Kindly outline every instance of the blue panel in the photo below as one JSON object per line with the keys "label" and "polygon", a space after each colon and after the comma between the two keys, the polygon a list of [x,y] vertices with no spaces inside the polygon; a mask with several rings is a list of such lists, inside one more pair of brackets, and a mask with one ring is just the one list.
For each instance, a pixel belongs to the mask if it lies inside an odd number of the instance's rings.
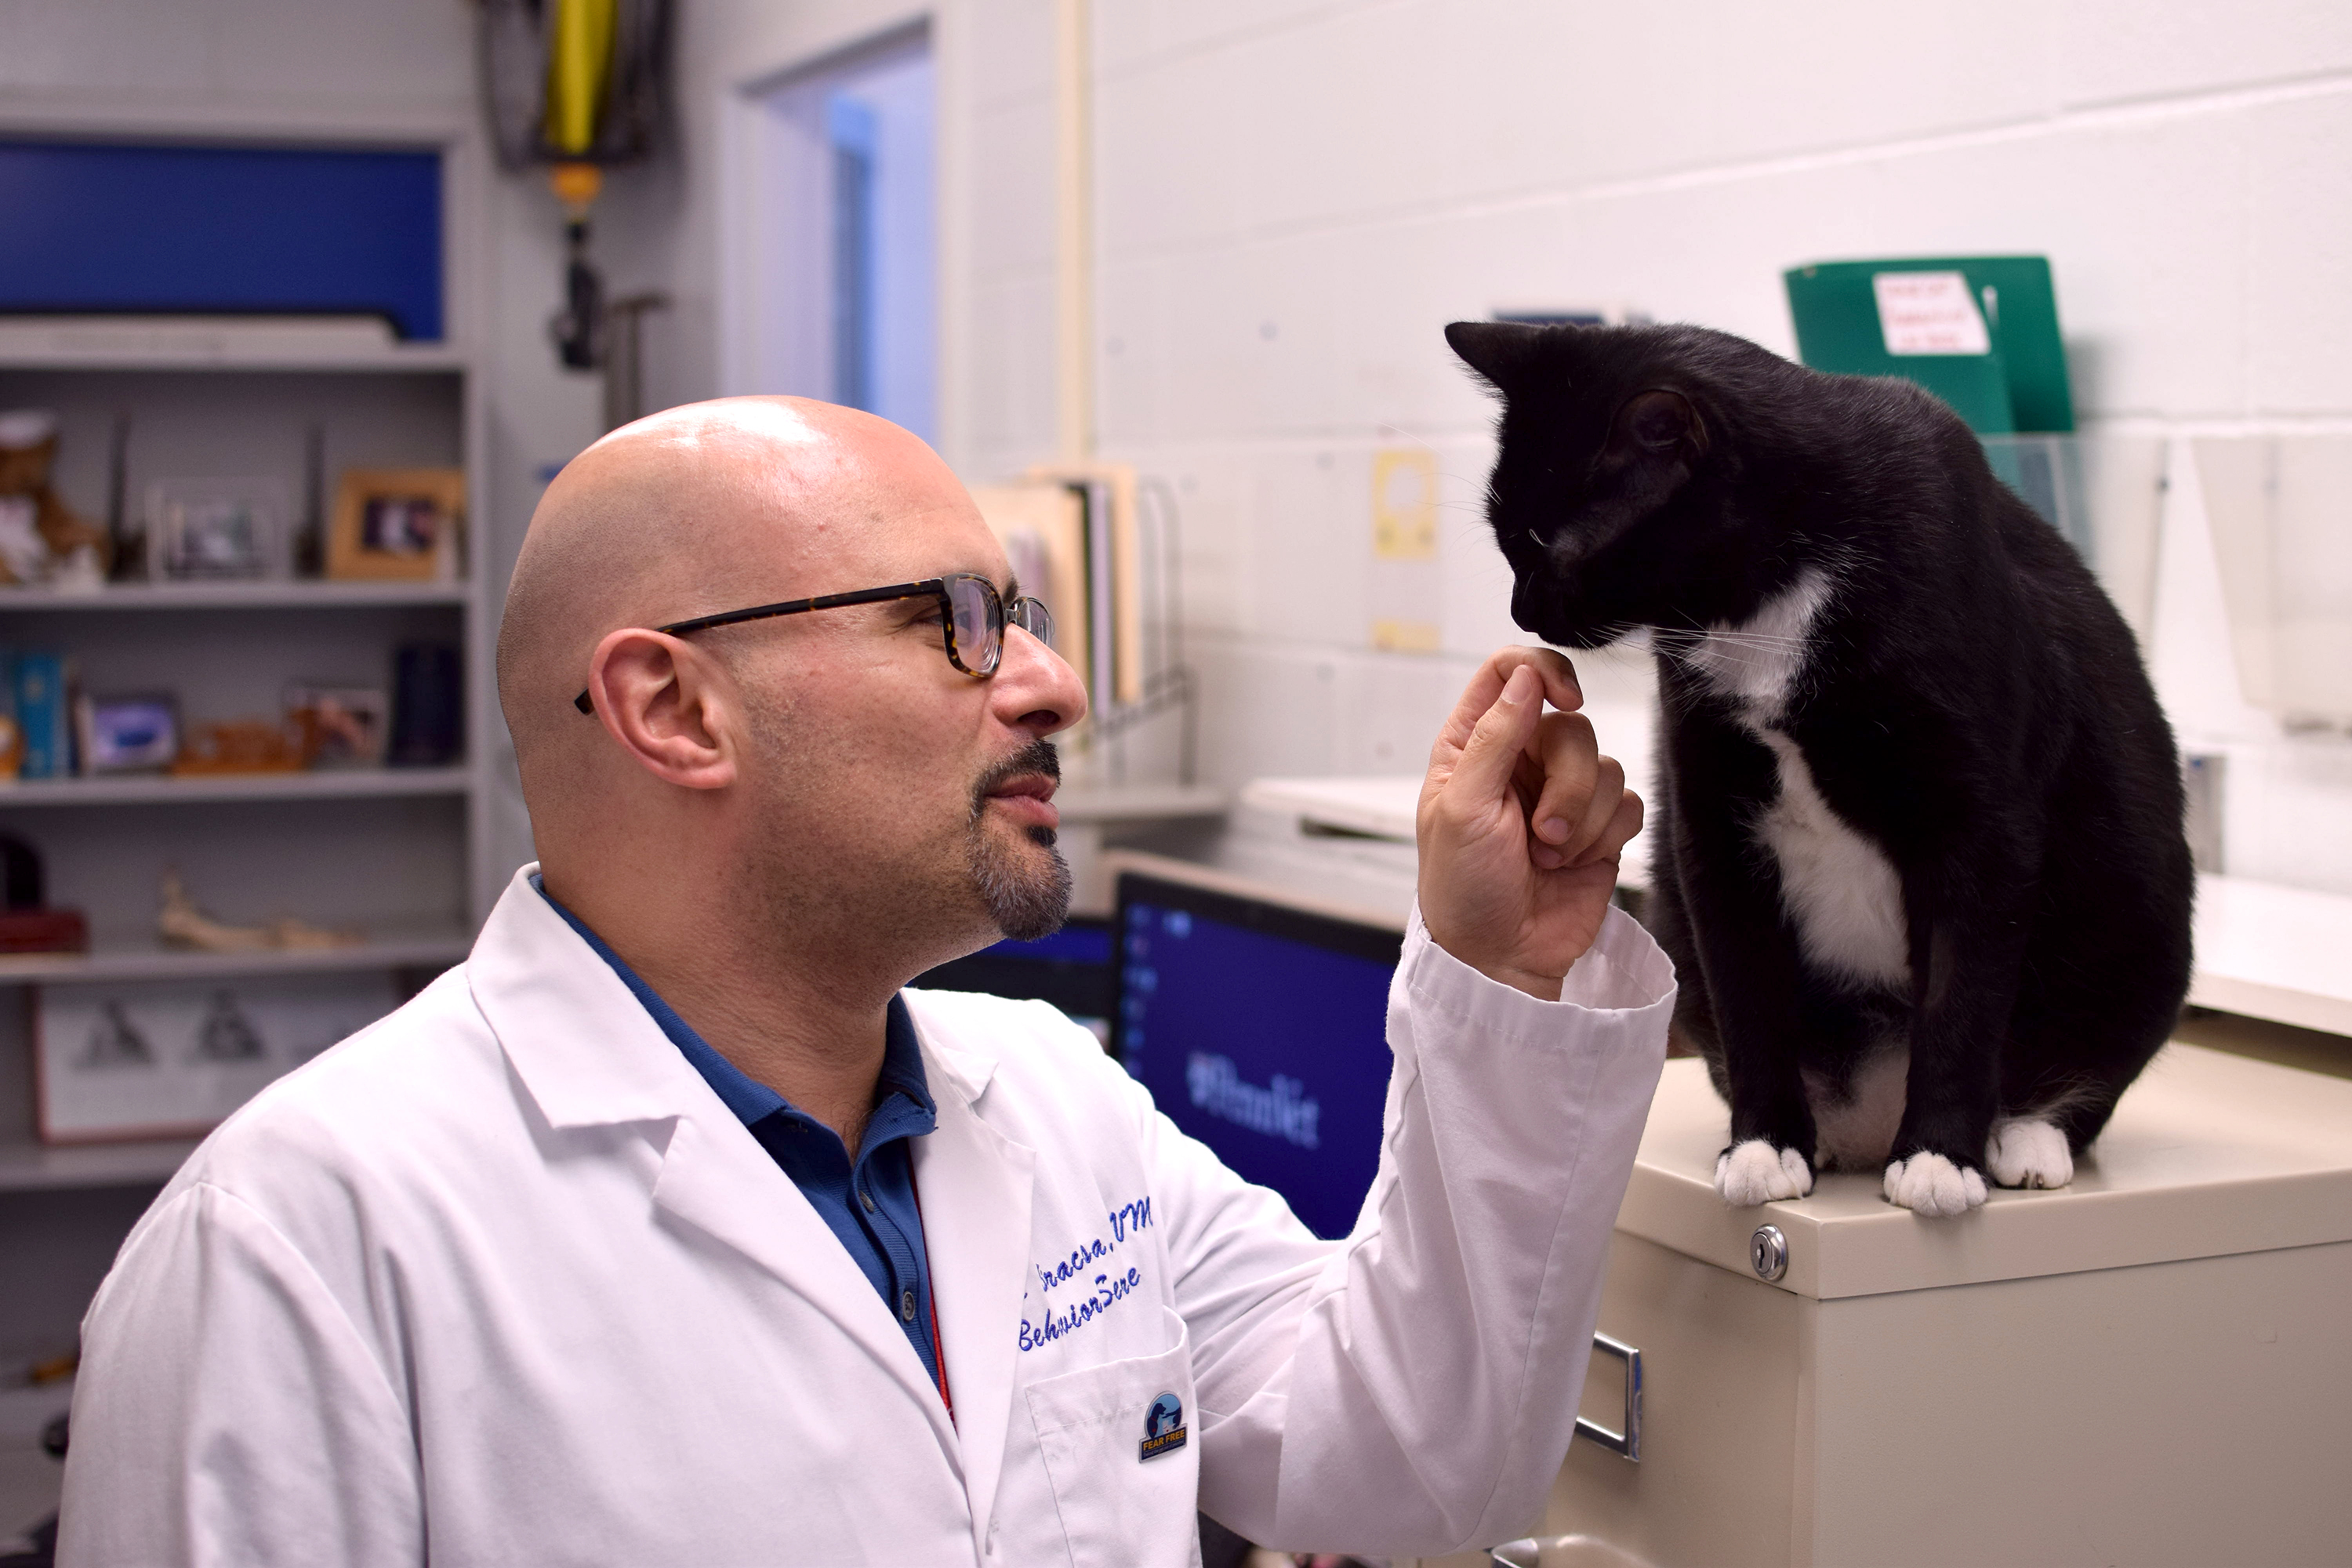
{"label": "blue panel", "polygon": [[441,167],[438,153],[19,142],[0,145],[0,311],[364,312],[385,314],[403,339],[436,340],[443,336]]}
{"label": "blue panel", "polygon": [[1006,938],[982,951],[987,957],[1055,961],[1108,966],[1112,957],[1111,934],[1107,926],[1077,923],[1068,925],[1044,938],[1029,942]]}

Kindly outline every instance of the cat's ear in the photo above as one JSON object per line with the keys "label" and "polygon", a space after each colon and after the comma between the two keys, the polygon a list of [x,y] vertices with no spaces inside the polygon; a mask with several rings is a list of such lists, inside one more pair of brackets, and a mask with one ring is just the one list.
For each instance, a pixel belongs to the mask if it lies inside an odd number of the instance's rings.
{"label": "cat's ear", "polygon": [[1486,321],[1455,321],[1444,330],[1448,345],[1473,370],[1496,390],[1507,394],[1532,359],[1542,329],[1529,324]]}
{"label": "cat's ear", "polygon": [[1635,394],[1622,405],[1613,418],[1605,457],[1624,460],[1641,458],[1677,459],[1693,463],[1708,449],[1709,438],[1706,424],[1696,405],[1684,394],[1664,388],[1650,388]]}

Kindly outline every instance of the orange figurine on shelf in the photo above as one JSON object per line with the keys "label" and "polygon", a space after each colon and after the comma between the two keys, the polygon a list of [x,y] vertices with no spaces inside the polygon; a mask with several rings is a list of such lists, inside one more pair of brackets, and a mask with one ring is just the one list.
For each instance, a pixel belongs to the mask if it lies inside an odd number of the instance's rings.
{"label": "orange figurine on shelf", "polygon": [[302,771],[310,761],[300,729],[288,723],[249,720],[205,724],[193,727],[180,753],[169,771],[178,776],[269,773]]}

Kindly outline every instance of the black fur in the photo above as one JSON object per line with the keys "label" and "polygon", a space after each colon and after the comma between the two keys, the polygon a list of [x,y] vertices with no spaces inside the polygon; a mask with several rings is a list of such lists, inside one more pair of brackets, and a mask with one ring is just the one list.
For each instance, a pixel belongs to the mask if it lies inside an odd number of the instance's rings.
{"label": "black fur", "polygon": [[[1929,1152],[1980,1171],[1995,1116],[2047,1114],[2080,1154],[2174,1025],[2189,980],[2192,880],[2174,743],[2127,627],[2073,548],[1991,474],[1979,442],[1948,406],[1906,382],[1813,373],[1730,335],[1695,328],[1541,328],[1457,322],[1447,341],[1505,398],[1488,516],[1515,574],[1514,620],[1549,643],[1591,648],[1651,627],[1660,678],[1659,780],[1652,814],[1651,925],[1680,973],[1676,1033],[1701,1052],[1731,1109],[1734,1143],[1759,1137],[1817,1161],[1815,1106],[1851,1100],[1855,1072],[1878,1048],[1908,1037],[1908,1089],[1890,1157]],[[1690,664],[1699,632],[1745,623],[1811,566],[1834,584],[1775,729],[1794,743],[1835,816],[1883,851],[1898,877],[1908,984],[1863,982],[1808,958],[1756,827],[1780,791],[1777,762],[1744,710]]]}

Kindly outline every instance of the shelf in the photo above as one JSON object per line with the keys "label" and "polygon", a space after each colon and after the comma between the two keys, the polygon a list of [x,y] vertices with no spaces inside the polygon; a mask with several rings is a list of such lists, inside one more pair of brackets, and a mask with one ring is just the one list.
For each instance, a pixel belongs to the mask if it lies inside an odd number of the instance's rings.
{"label": "shelf", "polygon": [[[2352,897],[2226,877],[2200,876],[2194,917],[2196,968],[2189,1000],[2193,1005],[2332,1033],[2352,1035]],[[1293,817],[1304,826],[1411,845],[1419,778],[1399,777],[1259,779],[1244,786],[1239,801],[1246,808]],[[1647,886],[1647,847],[1639,837],[1627,847],[1621,868],[1620,884],[1637,889]]]}
{"label": "shelf", "polygon": [[466,765],[432,768],[394,768],[181,777],[152,775],[0,782],[0,809],[143,804],[185,804],[228,801],[357,798],[463,795],[472,789],[473,773]]}
{"label": "shelf", "polygon": [[[0,1388],[0,1448],[33,1448],[50,1418],[68,1409],[74,1385],[71,1374],[64,1378],[37,1386],[20,1384]],[[0,1378],[12,1379],[22,1374],[34,1346],[8,1345],[2,1353],[9,1359],[0,1361]],[[0,1530],[13,1529],[13,1521],[0,1517]],[[54,1347],[41,1346],[38,1350],[54,1353]],[[52,1471],[58,1469],[53,1460],[49,1462]],[[0,1542],[8,1538],[0,1534]]]}
{"label": "shelf", "polygon": [[1134,821],[1213,817],[1222,816],[1231,803],[1229,793],[1213,787],[1171,784],[1137,784],[1093,787],[1075,786],[1057,791],[1054,799],[1063,823],[1087,825]]}
{"label": "shelf", "polygon": [[1241,803],[1254,809],[1295,816],[1316,827],[1409,844],[1415,841],[1418,801],[1424,781],[1422,774],[1356,777],[1263,778],[1251,781],[1241,790]]}
{"label": "shelf", "polygon": [[348,318],[122,316],[0,318],[0,369],[116,370],[425,372],[454,373],[467,369],[467,355],[443,343],[402,343],[378,321]]}
{"label": "shelf", "polygon": [[2352,897],[2208,874],[2200,878],[2195,914],[2196,973],[2189,999],[2193,1005],[2336,1034],[2352,1034],[2352,970],[2346,958],[2352,951]]}
{"label": "shelf", "polygon": [[446,928],[420,932],[385,933],[354,947],[214,952],[161,946],[108,946],[85,953],[0,953],[0,984],[223,978],[251,975],[327,973],[444,966],[464,961],[472,944],[467,933]]}
{"label": "shelf", "polygon": [[62,613],[173,610],[332,608],[423,605],[462,605],[471,599],[471,585],[467,582],[443,583],[292,581],[289,582],[201,582],[110,584],[97,591],[68,592],[47,588],[0,587],[0,613]]}
{"label": "shelf", "polygon": [[29,1142],[0,1142],[0,1192],[158,1184],[168,1181],[197,1146],[198,1139],[160,1140],[53,1146]]}

